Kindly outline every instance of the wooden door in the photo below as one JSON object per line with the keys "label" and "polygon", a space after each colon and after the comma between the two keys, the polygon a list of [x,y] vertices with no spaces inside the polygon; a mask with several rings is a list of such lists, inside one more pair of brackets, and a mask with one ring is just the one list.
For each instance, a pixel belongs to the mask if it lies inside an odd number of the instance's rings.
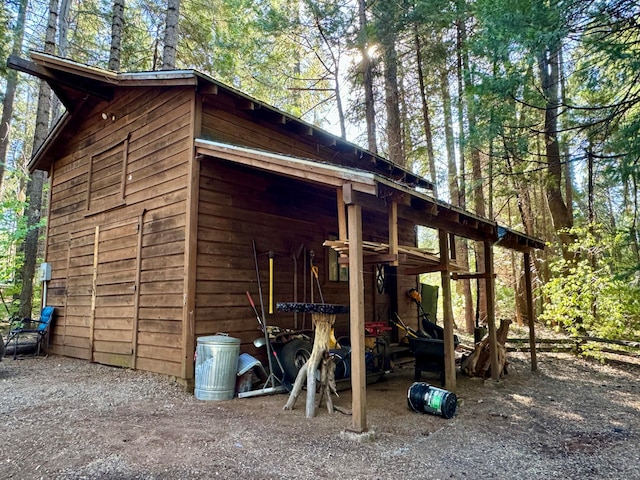
{"label": "wooden door", "polygon": [[94,256],[93,297],[91,302],[90,333],[91,360],[104,364],[133,367],[137,334],[135,330],[137,283],[139,267],[138,249],[140,232],[138,219],[134,218],[95,228]]}

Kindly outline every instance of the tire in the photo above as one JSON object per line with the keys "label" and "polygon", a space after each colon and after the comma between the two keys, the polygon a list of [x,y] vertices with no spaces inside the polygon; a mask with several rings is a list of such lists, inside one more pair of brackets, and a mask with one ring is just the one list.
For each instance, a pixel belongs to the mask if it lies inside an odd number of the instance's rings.
{"label": "tire", "polygon": [[309,341],[297,338],[286,343],[280,351],[279,356],[280,363],[281,363],[284,370],[285,379],[291,382],[294,382],[299,371],[309,358],[310,358],[312,350],[312,345]]}
{"label": "tire", "polygon": [[335,363],[335,380],[341,380],[346,379],[350,377],[350,349],[343,348],[336,350],[331,350],[330,353]]}

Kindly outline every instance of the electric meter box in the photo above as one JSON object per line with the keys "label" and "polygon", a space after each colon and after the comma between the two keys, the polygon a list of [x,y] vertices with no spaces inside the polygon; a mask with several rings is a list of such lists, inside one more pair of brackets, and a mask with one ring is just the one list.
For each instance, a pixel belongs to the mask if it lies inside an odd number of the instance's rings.
{"label": "electric meter box", "polygon": [[50,281],[51,279],[51,264],[47,263],[42,263],[40,266],[40,280],[41,282]]}

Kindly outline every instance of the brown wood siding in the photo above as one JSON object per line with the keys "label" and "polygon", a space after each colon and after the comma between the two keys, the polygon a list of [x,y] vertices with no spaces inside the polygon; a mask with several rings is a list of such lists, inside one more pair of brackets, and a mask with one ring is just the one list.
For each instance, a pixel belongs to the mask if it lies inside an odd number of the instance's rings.
{"label": "brown wood siding", "polygon": [[[323,139],[308,135],[294,135],[289,132],[280,130],[277,123],[268,120],[256,122],[255,118],[237,106],[227,97],[219,95],[211,98],[210,102],[205,104],[202,117],[203,126],[201,134],[203,138],[280,153],[296,155],[302,158],[315,159],[332,163],[336,163],[336,150],[329,148],[322,148],[323,142],[330,142],[329,138]],[[340,156],[340,164],[357,167],[362,165],[349,160],[350,156]]]}
{"label": "brown wood siding", "polygon": [[[274,301],[293,301],[294,254],[302,244],[307,254],[306,261],[301,253],[297,261],[298,302],[311,300],[311,275],[309,266],[309,251],[314,250],[314,262],[319,268],[320,283],[325,302],[349,305],[348,283],[328,281],[328,249],[321,244],[332,234],[338,234],[336,191],[212,159],[206,159],[202,162],[199,201],[199,215],[196,305],[196,336],[212,335],[218,332],[226,332],[242,341],[241,350],[261,356],[264,352],[256,352],[251,342],[261,335],[257,321],[245,293],[249,291],[260,314],[261,308],[252,243],[255,238],[264,307],[268,324],[288,328],[294,327],[293,315],[276,312],[268,315],[269,285],[268,251],[274,251]],[[388,242],[387,219],[385,215],[365,213],[363,220],[365,240]],[[365,300],[367,321],[377,321],[373,292],[375,287],[374,265],[365,265]],[[402,244],[415,244],[414,227],[403,222],[398,230]],[[336,335],[348,335],[348,315],[340,315],[336,323]],[[298,314],[298,328],[311,328],[311,317]],[[399,280],[399,289],[415,286],[415,277]],[[314,281],[314,301],[320,303],[320,294]],[[306,294],[304,289],[306,264]]]}
{"label": "brown wood siding", "polygon": [[[52,264],[52,279],[49,284],[48,303],[56,307],[57,315],[51,337],[52,351],[58,353],[113,365],[131,366],[136,341],[136,368],[179,376],[181,368],[185,234],[188,164],[192,144],[190,132],[193,89],[186,88],[124,88],[111,103],[101,102],[87,114],[85,123],[73,126],[77,132],[70,143],[64,146],[52,170],[51,189],[51,209],[47,242],[47,261]],[[89,165],[92,157],[101,164],[93,172],[95,183],[88,195]],[[117,179],[121,177],[118,161],[126,158],[122,191]],[[113,205],[108,196],[125,196],[120,205]],[[114,113],[116,120],[102,120],[101,112]],[[101,187],[106,187],[105,202],[100,206]],[[91,213],[98,212],[87,216],[87,198],[91,198]],[[94,294],[94,258],[97,254],[97,265]],[[105,171],[103,159],[111,165]]]}
{"label": "brown wood siding", "polygon": [[316,144],[317,139],[309,136],[309,142],[302,141],[302,137],[283,134],[272,128],[270,124],[266,122],[262,126],[254,122],[248,115],[232,106],[226,109],[223,103],[214,105],[206,104],[206,108],[203,112],[202,119],[203,123],[202,134],[203,138],[244,146],[286,154],[293,154],[305,158],[313,159],[317,158],[327,161],[331,161],[336,152],[320,152]]}

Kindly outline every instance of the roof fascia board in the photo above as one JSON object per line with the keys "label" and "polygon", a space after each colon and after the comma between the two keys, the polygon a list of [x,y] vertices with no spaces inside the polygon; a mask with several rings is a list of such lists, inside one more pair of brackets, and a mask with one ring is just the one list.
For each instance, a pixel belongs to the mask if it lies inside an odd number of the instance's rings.
{"label": "roof fascia board", "polygon": [[47,154],[58,135],[65,127],[71,119],[71,114],[67,111],[60,118],[47,136],[42,144],[34,154],[28,164],[28,171],[32,174],[36,169],[36,167],[43,156]]}
{"label": "roof fascia board", "polygon": [[183,71],[149,72],[125,73],[118,75],[118,85],[123,86],[194,86],[198,84],[198,80],[193,71]]}
{"label": "roof fascia board", "polygon": [[220,158],[244,165],[269,171],[304,180],[336,187],[340,187],[347,183],[352,184],[355,190],[372,195],[377,195],[377,189],[375,179],[375,175],[368,172],[363,172],[309,160],[263,151],[200,139],[196,139],[195,143],[198,154]]}
{"label": "roof fascia board", "polygon": [[30,54],[33,61],[43,67],[49,67],[69,73],[78,75],[78,74],[94,80],[101,81],[115,85],[117,84],[118,74],[112,71],[86,65],[76,62],[40,52],[32,51]]}
{"label": "roof fascia board", "polygon": [[495,245],[525,253],[530,252],[535,249],[544,250],[546,244],[541,240],[526,234],[518,232],[512,229],[498,225],[498,239]]}
{"label": "roof fascia board", "polygon": [[[467,227],[461,223],[455,224],[451,222],[436,220],[436,216],[426,212],[423,221],[425,226],[435,226],[439,225],[451,233],[471,239],[495,242],[494,245],[522,252],[528,252],[534,249],[544,249],[544,244],[541,240],[500,225],[496,222],[479,216],[460,208],[434,198],[424,193],[407,187],[380,176],[376,174],[376,182],[383,184],[387,187],[422,200],[439,206],[450,211],[455,212],[462,216],[477,222],[477,227]],[[417,220],[416,216],[412,215],[413,220]],[[468,234],[475,231],[471,236]]]}
{"label": "roof fascia board", "polygon": [[48,67],[68,73],[87,77],[94,80],[108,83],[114,85],[131,85],[144,86],[167,85],[197,85],[197,76],[193,70],[180,70],[122,73],[117,73],[109,70],[93,67],[39,52],[31,52],[31,56],[34,62],[43,67]]}
{"label": "roof fascia board", "polygon": [[497,223],[450,204],[441,200],[436,199],[427,194],[385,178],[379,175],[376,175],[376,181],[390,188],[407,194],[431,204],[438,206],[446,210],[454,212],[460,215],[476,221],[480,224],[485,224],[487,228],[493,229],[497,227]]}
{"label": "roof fascia board", "polygon": [[11,68],[34,76],[49,83],[49,84],[63,104],[64,104],[67,110],[72,111],[75,107],[61,87],[70,87],[83,93],[88,93],[103,99],[109,100],[110,96],[108,92],[97,92],[93,90],[73,85],[67,80],[58,77],[48,69],[31,61],[23,59],[16,55],[11,55],[7,62],[7,66]]}

